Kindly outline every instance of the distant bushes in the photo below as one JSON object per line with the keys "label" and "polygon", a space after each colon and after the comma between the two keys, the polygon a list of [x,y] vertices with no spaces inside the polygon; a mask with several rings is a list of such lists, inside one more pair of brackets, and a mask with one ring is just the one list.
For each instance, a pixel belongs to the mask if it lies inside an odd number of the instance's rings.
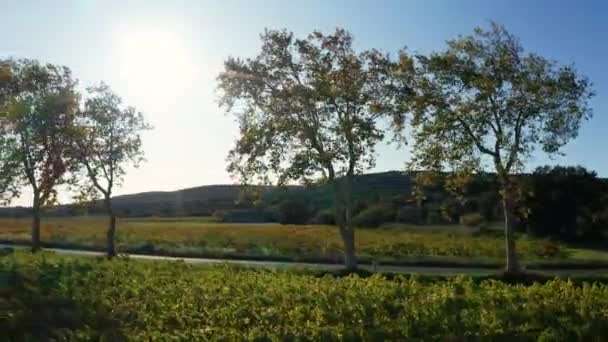
{"label": "distant bushes", "polygon": [[526,221],[528,232],[536,236],[556,238],[567,241],[590,240],[602,239],[608,229],[608,183],[603,179],[599,179],[595,173],[582,167],[542,167],[536,169],[530,182],[529,189],[530,196],[526,198],[524,205],[530,210]]}
{"label": "distant bushes", "polygon": [[308,223],[313,215],[313,210],[303,198],[293,198],[284,200],[278,204],[275,210],[275,217],[277,221],[281,224],[287,224],[302,225]]}
{"label": "distant bushes", "polygon": [[377,227],[384,223],[390,222],[395,220],[395,210],[392,206],[385,204],[379,204],[373,205],[363,210],[357,215],[353,218],[353,222],[355,226],[366,227]]}

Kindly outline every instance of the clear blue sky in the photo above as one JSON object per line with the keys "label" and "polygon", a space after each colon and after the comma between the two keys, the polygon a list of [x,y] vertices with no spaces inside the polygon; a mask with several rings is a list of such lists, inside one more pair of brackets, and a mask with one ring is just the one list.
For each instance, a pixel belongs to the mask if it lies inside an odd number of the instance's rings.
{"label": "clear blue sky", "polygon": [[[565,156],[551,160],[539,155],[529,162],[531,166],[548,163],[580,164],[597,171],[602,176],[608,176],[608,118],[603,114],[608,108],[608,70],[607,66],[608,1],[464,1],[336,1],[234,1],[230,0],[212,1],[121,1],[117,0],[31,1],[4,1],[0,2],[2,17],[0,23],[0,57],[12,56],[34,58],[71,67],[83,86],[103,80],[111,85],[127,102],[143,111],[156,130],[145,134],[144,145],[148,161],[141,169],[131,171],[119,193],[175,189],[205,184],[230,183],[231,179],[225,171],[225,158],[236,137],[236,124],[216,107],[215,78],[227,56],[252,56],[260,49],[258,35],[265,28],[287,28],[302,36],[315,29],[327,31],[339,26],[353,32],[358,48],[379,48],[392,53],[405,46],[414,51],[425,52],[442,49],[445,41],[458,35],[470,33],[475,26],[486,25],[490,19],[501,23],[520,37],[525,48],[564,63],[572,63],[593,81],[597,95],[592,102],[596,116],[582,128],[579,138],[564,149]],[[407,150],[384,145],[379,147],[376,171],[403,168],[408,156]],[[29,200],[27,193],[15,204],[28,204]]]}

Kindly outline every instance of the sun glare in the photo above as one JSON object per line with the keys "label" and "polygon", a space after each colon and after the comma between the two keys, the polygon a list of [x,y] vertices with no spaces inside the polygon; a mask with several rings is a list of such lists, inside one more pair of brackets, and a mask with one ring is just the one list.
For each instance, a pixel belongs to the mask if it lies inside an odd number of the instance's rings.
{"label": "sun glare", "polygon": [[119,56],[120,74],[131,90],[142,95],[156,95],[169,92],[177,91],[186,87],[196,78],[196,68],[191,53],[182,38],[173,32],[153,29],[149,30],[135,31],[121,34],[118,50]]}

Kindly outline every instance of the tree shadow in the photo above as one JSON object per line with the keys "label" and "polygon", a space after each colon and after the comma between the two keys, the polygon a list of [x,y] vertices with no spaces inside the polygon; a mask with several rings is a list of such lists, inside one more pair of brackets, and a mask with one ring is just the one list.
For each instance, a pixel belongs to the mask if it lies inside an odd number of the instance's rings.
{"label": "tree shadow", "polygon": [[63,264],[38,264],[34,273],[22,267],[15,269],[4,263],[0,263],[0,329],[3,341],[40,341],[85,340],[127,341],[127,337],[121,333],[121,322],[112,312],[109,308],[91,298],[86,304],[71,297],[63,291],[57,291],[60,287],[65,285],[59,275],[65,274],[66,270],[61,268],[70,267],[69,272],[86,272],[87,265],[67,266]]}

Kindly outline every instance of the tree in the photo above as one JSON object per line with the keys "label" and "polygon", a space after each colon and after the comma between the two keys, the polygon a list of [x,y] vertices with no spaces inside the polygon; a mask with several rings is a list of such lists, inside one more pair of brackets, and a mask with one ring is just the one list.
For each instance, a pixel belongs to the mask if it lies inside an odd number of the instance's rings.
{"label": "tree", "polygon": [[150,128],[144,119],[143,115],[134,108],[124,106],[121,99],[106,85],[102,83],[97,86],[88,88],[88,97],[77,117],[76,129],[73,135],[72,155],[81,166],[89,182],[81,184],[82,194],[89,198],[99,193],[103,196],[103,201],[106,212],[109,217],[109,223],[107,233],[107,254],[109,258],[116,255],[115,243],[116,217],[112,204],[112,193],[114,188],[122,183],[127,166],[138,166],[143,159],[142,143],[140,135],[142,131]]}
{"label": "tree", "polygon": [[19,194],[19,162],[14,152],[16,148],[16,141],[7,129],[7,123],[10,105],[10,99],[14,93],[8,91],[8,87],[9,83],[12,79],[10,65],[2,63],[0,63],[0,203],[7,204],[15,197]]}
{"label": "tree", "polygon": [[344,30],[339,29],[328,35],[315,31],[305,39],[295,39],[291,32],[267,30],[261,36],[263,51],[253,59],[229,58],[225,63],[225,69],[218,77],[222,106],[235,115],[240,125],[240,137],[229,155],[229,171],[245,183],[255,181],[266,183],[271,181],[284,184],[290,181],[305,181],[321,179],[331,183],[336,189],[336,218],[344,245],[345,264],[348,269],[356,268],[354,227],[352,222],[353,206],[352,186],[355,174],[374,165],[374,145],[383,139],[384,133],[378,126],[378,119],[396,110],[391,79],[392,64],[387,56],[373,49],[357,54],[352,47],[353,37]]}
{"label": "tree", "polygon": [[587,100],[593,96],[590,82],[571,66],[564,66],[533,53],[525,53],[519,41],[502,26],[492,23],[489,30],[476,29],[472,35],[448,41],[446,50],[425,56],[410,57],[405,51],[401,54],[399,76],[416,91],[409,104],[412,115],[411,123],[413,130],[413,152],[412,167],[436,170],[449,169],[457,174],[470,174],[492,166],[497,175],[504,214],[506,249],[506,272],[518,271],[514,236],[511,221],[516,184],[513,180],[513,174],[522,169],[527,158],[539,147],[545,152],[551,154],[558,153],[561,147],[576,136],[582,122],[592,116]]}
{"label": "tree", "polygon": [[4,105],[1,130],[8,144],[4,146],[7,150],[3,153],[10,156],[10,160],[19,162],[14,171],[19,173],[19,179],[31,187],[33,196],[32,215],[32,250],[37,251],[40,247],[40,219],[41,209],[46,205],[56,200],[56,186],[62,183],[70,162],[67,156],[67,143],[78,102],[78,95],[75,90],[76,83],[69,68],[50,64],[42,64],[37,61],[24,59],[16,60],[11,59],[2,62],[4,76],[0,90]]}
{"label": "tree", "polygon": [[586,239],[590,241],[600,238],[606,223],[599,219],[604,208],[603,198],[607,193],[608,189],[604,180],[598,179],[596,173],[579,166],[574,167],[554,166],[555,167],[545,166],[536,169],[532,175],[531,183],[532,195],[526,198],[526,205],[530,212],[527,218],[529,232],[541,236],[549,236],[571,241],[579,239]]}
{"label": "tree", "polygon": [[303,225],[310,221],[313,212],[309,203],[302,197],[293,197],[282,200],[276,207],[275,212],[277,221],[281,224],[286,224]]}

